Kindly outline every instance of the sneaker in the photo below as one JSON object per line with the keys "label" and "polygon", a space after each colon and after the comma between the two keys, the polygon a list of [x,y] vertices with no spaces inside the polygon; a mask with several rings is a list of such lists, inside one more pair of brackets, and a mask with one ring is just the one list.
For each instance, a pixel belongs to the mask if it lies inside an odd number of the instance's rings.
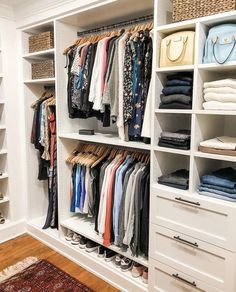
{"label": "sneaker", "polygon": [[138,277],[142,276],[144,269],[144,267],[142,265],[135,262],[133,265],[132,270],[132,275],[134,278],[138,278]]}
{"label": "sneaker", "polygon": [[86,252],[92,252],[98,249],[100,245],[97,243],[90,240],[88,240],[86,246]]}
{"label": "sneaker", "polygon": [[75,233],[74,232],[73,237],[71,241],[71,244],[74,245],[79,245],[81,236],[79,234]]}
{"label": "sneaker", "polygon": [[142,276],[142,279],[143,283],[148,284],[148,268],[144,268]]}
{"label": "sneaker", "polygon": [[74,233],[73,231],[69,230],[68,230],[66,235],[65,238],[67,241],[71,241],[73,237]]}
{"label": "sneaker", "polygon": [[86,246],[88,239],[82,236],[80,239],[79,244],[79,248],[84,249],[86,248]]}
{"label": "sneaker", "polygon": [[121,271],[125,272],[130,270],[132,269],[133,261],[127,258],[123,258],[121,262]]}
{"label": "sneaker", "polygon": [[125,258],[121,255],[119,254],[117,255],[116,256],[114,262],[116,267],[119,268],[120,268],[122,259]]}
{"label": "sneaker", "polygon": [[98,249],[98,257],[99,257],[101,258],[105,256],[105,252],[106,248],[103,246],[99,246]]}
{"label": "sneaker", "polygon": [[106,262],[110,262],[116,257],[117,253],[111,250],[107,249],[106,251],[105,249],[105,260]]}

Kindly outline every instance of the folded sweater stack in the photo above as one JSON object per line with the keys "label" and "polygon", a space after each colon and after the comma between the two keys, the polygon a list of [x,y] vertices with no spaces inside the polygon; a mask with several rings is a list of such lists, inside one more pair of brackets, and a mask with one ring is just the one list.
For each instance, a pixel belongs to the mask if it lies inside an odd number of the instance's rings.
{"label": "folded sweater stack", "polygon": [[190,138],[191,140],[190,130],[179,130],[175,132],[165,132],[165,131],[161,133],[158,144],[160,147],[164,147],[177,149],[188,150],[190,149]]}
{"label": "folded sweater stack", "polygon": [[226,167],[228,168],[223,168],[208,174],[204,175],[201,180],[201,183],[198,189],[198,194],[203,195],[229,201],[236,202],[236,170],[230,167]]}
{"label": "folded sweater stack", "polygon": [[164,185],[171,187],[177,188],[178,189],[187,190],[189,187],[189,171],[184,169],[181,169],[167,175],[163,175],[158,178],[158,183]]}
{"label": "folded sweater stack", "polygon": [[220,80],[209,82],[205,82],[204,85],[204,98],[205,102],[203,104],[203,108],[207,110],[236,110],[236,79],[222,79],[224,80]]}
{"label": "folded sweater stack", "polygon": [[199,151],[207,153],[215,154],[232,156],[236,156],[236,139],[235,137],[221,136],[222,137],[217,137],[213,139],[208,140],[201,142],[199,147]]}
{"label": "folded sweater stack", "polygon": [[162,93],[160,97],[161,98],[161,102],[159,106],[160,109],[191,109],[192,107],[192,99],[193,83],[193,79],[192,74],[188,73],[177,73],[179,74],[167,76],[167,81],[165,86],[162,91]]}

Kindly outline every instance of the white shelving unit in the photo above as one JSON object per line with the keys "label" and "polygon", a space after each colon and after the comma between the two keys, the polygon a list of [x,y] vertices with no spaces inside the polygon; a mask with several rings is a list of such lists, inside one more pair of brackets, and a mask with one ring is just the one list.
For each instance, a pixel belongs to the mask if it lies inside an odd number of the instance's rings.
{"label": "white shelving unit", "polygon": [[[213,64],[202,64],[203,53],[205,42],[209,29],[213,26],[221,23],[232,22],[236,15],[236,11],[221,14],[177,23],[171,23],[172,1],[155,0],[155,45],[156,53],[155,85],[153,119],[154,124],[152,138],[151,154],[152,158],[151,177],[151,210],[150,255],[149,263],[150,277],[149,291],[223,291],[232,292],[236,290],[236,284],[234,273],[236,266],[236,234],[233,230],[236,217],[236,203],[229,202],[199,195],[197,191],[202,175],[216,169],[226,166],[236,167],[236,161],[234,157],[204,153],[198,151],[199,142],[221,135],[236,136],[235,126],[236,116],[236,111],[211,111],[202,109],[203,97],[203,82],[232,77],[236,78],[235,69],[235,62],[230,62],[223,65]],[[195,31],[195,60],[193,65],[159,68],[159,57],[161,40],[168,35],[182,30],[190,30]],[[184,72],[193,72],[194,77],[193,104],[192,110],[159,110],[160,94],[165,84],[167,75]],[[191,129],[191,149],[187,151],[158,147],[158,138],[162,131],[174,131],[180,129]],[[189,169],[189,189],[185,191],[157,184],[158,176],[163,175],[182,168]]]}
{"label": "white shelving unit", "polygon": [[[24,206],[26,201],[25,200],[22,181],[23,173],[22,169],[23,163],[21,143],[22,139],[20,132],[20,99],[18,95],[20,91],[18,79],[17,60],[17,39],[16,26],[14,22],[8,19],[4,19],[0,17],[0,27],[5,29],[0,31],[0,117],[0,171],[3,175],[0,175],[0,192],[3,193],[4,199],[0,201],[0,212],[6,220],[4,224],[0,224],[0,243],[16,236],[24,232],[25,228],[24,220],[25,210]],[[14,81],[12,77],[12,72],[14,72]]]}
{"label": "white shelving unit", "polygon": [[[202,196],[196,192],[202,175],[207,172],[223,166],[236,166],[235,158],[198,152],[199,142],[218,135],[235,135],[236,116],[234,111],[206,111],[202,109],[203,95],[202,90],[203,82],[233,76],[235,77],[235,61],[222,66],[215,64],[202,64],[204,44],[209,28],[219,23],[235,21],[236,11],[177,23],[171,23],[172,0],[155,0],[154,16],[155,20],[155,37],[154,48],[155,66],[153,73],[156,77],[153,97],[152,130],[152,145],[119,141],[116,128],[110,128],[104,131],[96,119],[80,120],[69,120],[67,106],[67,75],[63,50],[77,39],[77,31],[80,31],[149,14],[153,9],[153,1],[119,0],[117,1],[107,1],[91,5],[85,8],[75,7],[73,12],[45,22],[22,28],[22,53],[25,123],[25,131],[26,149],[25,154],[27,174],[27,229],[29,233],[77,263],[123,291],[164,291],[168,292],[187,291],[232,292],[236,291],[236,278],[234,274],[236,262],[236,234],[233,230],[236,218],[236,204]],[[125,253],[112,246],[110,248],[144,265],[149,267],[149,286],[144,285],[141,280],[132,278],[130,274],[121,272],[97,257],[95,253],[89,254],[65,241],[66,230],[70,229],[101,244],[101,240],[93,230],[93,226],[90,221],[74,216],[70,213],[69,184],[71,169],[64,161],[80,141],[121,147],[151,152],[151,178],[150,255],[148,260],[141,258],[133,258],[129,252]],[[30,105],[41,96],[45,85],[55,85],[57,100],[58,186],[59,230],[42,230],[47,210],[47,189],[44,183],[37,181],[38,164],[37,153],[29,141],[33,115]],[[158,62],[161,38],[180,30],[192,30],[196,31],[195,52],[195,61],[193,65],[177,67],[159,68]],[[168,74],[187,71],[194,73],[193,110],[158,110],[160,94]],[[187,151],[157,147],[158,137],[163,130],[175,131],[181,128],[192,129],[191,149]],[[173,171],[179,168],[187,168],[190,172],[189,190],[184,191],[157,184],[157,178],[161,175]],[[55,49],[28,54],[28,39],[30,35],[53,29],[55,38]],[[46,58],[55,58],[55,78],[31,80],[31,63]],[[78,131],[83,128],[95,130],[96,134],[92,136],[79,135]],[[0,209],[11,202],[11,196],[9,196],[10,201],[1,204]],[[0,83],[4,81],[4,71],[1,76]],[[5,135],[5,131],[0,131],[0,135]],[[9,221],[4,230],[10,225]]]}
{"label": "white shelving unit", "polygon": [[[77,146],[79,142],[95,143],[121,147],[125,149],[145,151],[149,152],[152,146],[142,143],[121,141],[118,137],[118,131],[114,126],[104,130],[95,118],[85,120],[77,119],[69,119],[67,105],[67,72],[65,68],[66,61],[63,53],[64,49],[74,43],[77,38],[77,32],[103,25],[122,21],[153,13],[153,5],[152,1],[121,0],[110,3],[100,3],[81,10],[77,7],[74,12],[49,21],[28,27],[22,28],[22,49],[23,77],[25,120],[25,124],[27,161],[27,191],[28,195],[27,228],[29,233],[87,269],[123,291],[148,291],[148,286],[143,283],[141,279],[132,278],[131,273],[123,273],[112,264],[108,264],[103,260],[99,259],[96,254],[90,254],[69,244],[64,240],[67,229],[73,230],[101,244],[102,242],[93,231],[91,223],[74,216],[70,213],[69,184],[71,169],[67,164],[65,160]],[[30,107],[31,103],[41,96],[45,85],[55,84],[57,103],[56,102],[57,125],[58,189],[59,230],[42,230],[47,210],[47,190],[42,182],[37,181],[37,152],[29,141],[33,116],[33,112]],[[55,49],[51,50],[29,54],[27,45],[29,36],[36,33],[49,30],[54,30]],[[46,58],[55,58],[55,78],[36,80],[31,80],[31,62]],[[125,252],[120,251],[117,247],[111,246],[110,248],[148,267],[148,259],[140,257],[134,258],[129,251]],[[79,129],[94,129],[96,134],[92,136],[78,135]]]}

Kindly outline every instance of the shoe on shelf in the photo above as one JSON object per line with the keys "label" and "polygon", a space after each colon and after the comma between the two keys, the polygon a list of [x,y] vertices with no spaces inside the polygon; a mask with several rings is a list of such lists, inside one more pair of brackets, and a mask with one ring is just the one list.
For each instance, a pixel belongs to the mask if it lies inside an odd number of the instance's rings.
{"label": "shoe on shelf", "polygon": [[0,201],[4,199],[4,196],[2,192],[0,192]]}
{"label": "shoe on shelf", "polygon": [[86,246],[86,252],[92,252],[98,249],[100,245],[97,243],[93,241],[89,240],[88,239]]}
{"label": "shoe on shelf", "polygon": [[82,236],[81,237],[79,242],[79,246],[81,249],[85,249],[86,247],[86,246],[88,239]]}
{"label": "shoe on shelf", "polygon": [[79,245],[81,236],[79,234],[75,233],[74,232],[71,242],[72,245]]}
{"label": "shoe on shelf", "polygon": [[142,276],[142,279],[143,283],[148,284],[148,268],[144,268]]}
{"label": "shoe on shelf", "polygon": [[125,272],[130,270],[132,269],[133,261],[128,258],[123,258],[121,262],[121,271]]}
{"label": "shoe on shelf", "polygon": [[65,238],[67,241],[71,241],[73,237],[74,233],[74,232],[68,229],[67,233],[65,237]]}
{"label": "shoe on shelf", "polygon": [[5,219],[1,213],[0,214],[0,224],[4,224],[6,220]]}
{"label": "shoe on shelf", "polygon": [[99,246],[98,249],[98,257],[103,258],[105,256],[105,252],[106,248],[103,246]]}
{"label": "shoe on shelf", "polygon": [[133,274],[131,275],[135,278],[139,278],[138,277],[142,276],[144,270],[144,266],[141,265],[141,264],[134,262],[131,273]]}
{"label": "shoe on shelf", "polygon": [[116,257],[117,253],[109,249],[106,249],[105,252],[105,260],[106,262],[110,262]]}
{"label": "shoe on shelf", "polygon": [[119,254],[118,253],[115,257],[114,263],[117,268],[120,268],[121,266],[121,262],[124,257],[125,256],[123,256]]}

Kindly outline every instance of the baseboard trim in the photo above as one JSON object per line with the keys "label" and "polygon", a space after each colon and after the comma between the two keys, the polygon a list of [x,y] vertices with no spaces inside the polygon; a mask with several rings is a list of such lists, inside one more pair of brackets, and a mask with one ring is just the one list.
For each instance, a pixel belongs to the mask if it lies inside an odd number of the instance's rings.
{"label": "baseboard trim", "polygon": [[0,230],[0,243],[2,243],[15,238],[25,233],[26,233],[26,224],[25,220],[22,220],[11,223],[12,222],[6,223],[6,226],[3,225]]}

